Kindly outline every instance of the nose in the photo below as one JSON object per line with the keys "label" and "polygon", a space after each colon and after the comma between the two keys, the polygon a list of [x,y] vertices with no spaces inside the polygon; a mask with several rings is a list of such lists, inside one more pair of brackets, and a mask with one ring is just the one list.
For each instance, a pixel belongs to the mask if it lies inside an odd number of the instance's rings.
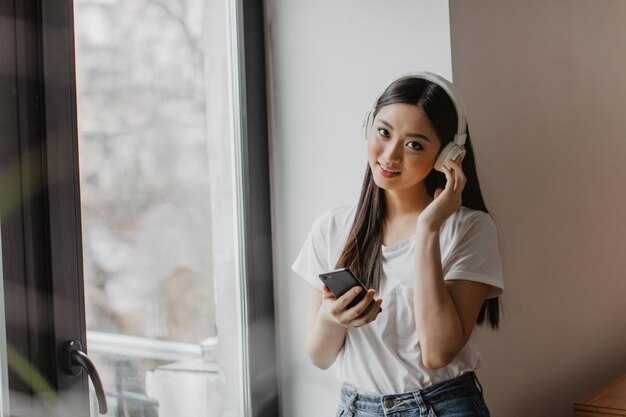
{"label": "nose", "polygon": [[402,143],[397,140],[391,140],[386,143],[385,148],[383,153],[383,157],[386,163],[391,164],[399,164],[402,159]]}

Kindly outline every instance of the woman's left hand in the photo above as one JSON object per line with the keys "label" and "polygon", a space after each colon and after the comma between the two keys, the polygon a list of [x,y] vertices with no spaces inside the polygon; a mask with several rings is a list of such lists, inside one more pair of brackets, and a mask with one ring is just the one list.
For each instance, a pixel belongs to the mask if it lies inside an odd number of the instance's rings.
{"label": "woman's left hand", "polygon": [[421,212],[418,218],[418,227],[426,227],[432,230],[439,231],[444,221],[461,207],[462,199],[462,192],[466,184],[467,180],[461,166],[461,158],[459,155],[456,160],[450,160],[448,163],[449,168],[443,167],[447,181],[444,189],[438,188],[435,192],[434,200]]}

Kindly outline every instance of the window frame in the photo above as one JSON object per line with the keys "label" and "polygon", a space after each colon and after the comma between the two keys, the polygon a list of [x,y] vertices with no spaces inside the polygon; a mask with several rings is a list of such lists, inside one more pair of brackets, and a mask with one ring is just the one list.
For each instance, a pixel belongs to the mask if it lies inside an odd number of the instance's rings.
{"label": "window frame", "polygon": [[[66,394],[77,389],[83,392],[79,407],[89,410],[89,385],[86,376],[70,377],[59,370],[59,359],[68,340],[77,340],[87,347],[85,318],[81,234],[80,187],[76,102],[73,0],[68,0],[12,0],[1,3],[0,12],[3,22],[0,28],[0,74],[0,130],[0,195],[7,195],[11,189],[17,202],[10,214],[4,204],[0,202],[0,212],[7,340],[11,343],[14,352],[26,360],[50,383],[50,387],[62,402]],[[262,1],[230,0],[232,78],[236,86],[232,103],[237,112],[233,125],[237,143],[235,156],[238,174],[235,178],[238,226],[238,262],[240,298],[239,302],[243,342],[240,352],[243,362],[243,397],[241,412],[244,416],[271,417],[279,415],[272,256],[264,9]],[[27,381],[9,369],[8,381],[11,391],[8,398],[10,414],[50,415],[50,409],[38,406],[38,394],[33,389],[35,374]],[[24,395],[31,399],[25,411],[22,399]],[[6,175],[10,167],[16,175]]]}
{"label": "window frame", "polygon": [[230,11],[231,33],[232,75],[236,81],[230,85],[243,87],[233,92],[235,128],[236,144],[240,147],[235,149],[236,184],[239,234],[239,255],[240,297],[243,331],[243,385],[250,387],[244,391],[242,415],[257,417],[279,416],[278,378],[277,374],[272,249],[269,162],[269,151],[264,13],[263,2],[251,0],[232,0]]}

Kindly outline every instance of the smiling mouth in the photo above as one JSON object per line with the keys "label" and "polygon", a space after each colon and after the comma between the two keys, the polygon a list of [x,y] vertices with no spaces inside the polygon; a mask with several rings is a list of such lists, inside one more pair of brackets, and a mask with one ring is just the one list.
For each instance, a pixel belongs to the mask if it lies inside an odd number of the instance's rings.
{"label": "smiling mouth", "polygon": [[402,172],[398,171],[387,169],[381,164],[378,161],[378,164],[383,171],[392,174],[399,174]]}

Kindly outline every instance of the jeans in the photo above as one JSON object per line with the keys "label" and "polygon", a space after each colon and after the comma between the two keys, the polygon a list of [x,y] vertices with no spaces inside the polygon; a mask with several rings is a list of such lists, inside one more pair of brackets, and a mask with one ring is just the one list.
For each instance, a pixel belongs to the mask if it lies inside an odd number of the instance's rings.
{"label": "jeans", "polygon": [[482,387],[474,372],[469,372],[460,376],[417,391],[407,393],[381,396],[372,396],[359,394],[344,386],[341,391],[341,402],[335,417],[489,417],[490,413],[484,401]]}

